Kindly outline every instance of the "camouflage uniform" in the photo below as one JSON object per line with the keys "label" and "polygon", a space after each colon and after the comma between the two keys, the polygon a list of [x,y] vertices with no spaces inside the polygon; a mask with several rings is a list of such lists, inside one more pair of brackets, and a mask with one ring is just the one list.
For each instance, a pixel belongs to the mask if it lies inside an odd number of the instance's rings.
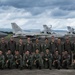
{"label": "camouflage uniform", "polygon": [[70,55],[68,54],[63,54],[62,57],[62,67],[68,69],[70,61]]}
{"label": "camouflage uniform", "polygon": [[50,49],[52,54],[54,54],[54,53],[56,50],[56,42],[54,41],[53,43],[51,40],[50,45]]}
{"label": "camouflage uniform", "polygon": [[7,51],[7,43],[5,42],[0,42],[0,50],[3,52],[4,56]]}
{"label": "camouflage uniform", "polygon": [[50,44],[48,43],[44,43],[43,46],[43,51],[41,51],[45,53],[45,50],[48,49],[50,50]]}
{"label": "camouflage uniform", "polygon": [[74,54],[75,52],[75,42],[73,42],[72,45],[72,50]]}
{"label": "camouflage uniform", "polygon": [[6,54],[6,66],[5,64],[6,68],[13,68],[13,55],[11,54]]}
{"label": "camouflage uniform", "polygon": [[4,67],[4,63],[5,59],[4,55],[0,55],[0,69],[3,69]]}
{"label": "camouflage uniform", "polygon": [[60,67],[60,63],[61,57],[58,53],[58,55],[54,54],[53,57],[53,65],[54,67],[59,69]]}
{"label": "camouflage uniform", "polygon": [[28,41],[25,45],[25,52],[28,51],[31,53],[33,52],[33,44],[30,42],[29,44]]}
{"label": "camouflage uniform", "polygon": [[23,57],[23,66],[28,68],[31,69],[32,69],[32,56],[30,55],[24,54]]}
{"label": "camouflage uniform", "polygon": [[21,69],[23,64],[22,63],[22,57],[19,53],[18,55],[14,55],[14,61],[13,65],[17,68],[20,68]]}
{"label": "camouflage uniform", "polygon": [[64,45],[64,50],[67,50],[70,55],[71,53],[72,48],[72,44],[69,40],[69,42],[65,42]]}
{"label": "camouflage uniform", "polygon": [[20,44],[19,42],[16,47],[16,50],[18,50],[21,56],[22,55],[23,56],[24,51],[24,47],[25,47],[24,43]]}
{"label": "camouflage uniform", "polygon": [[44,64],[45,68],[47,68],[51,69],[52,67],[52,54],[50,53],[45,53],[44,56]]}
{"label": "camouflage uniform", "polygon": [[9,41],[8,44],[8,49],[10,49],[12,53],[13,55],[16,49],[16,42],[14,41]]}
{"label": "camouflage uniform", "polygon": [[66,50],[70,55],[70,65],[72,62],[72,44],[69,39],[66,39],[66,42],[64,44],[64,50]]}
{"label": "camouflage uniform", "polygon": [[42,58],[40,54],[38,53],[39,54],[35,54],[33,57],[33,65],[37,66],[35,67],[41,69],[42,67]]}
{"label": "camouflage uniform", "polygon": [[72,67],[75,69],[75,54],[74,52],[73,57]]}
{"label": "camouflage uniform", "polygon": [[56,43],[56,49],[58,50],[59,54],[63,54],[61,53],[65,50],[64,49],[63,43]]}
{"label": "camouflage uniform", "polygon": [[40,50],[38,51],[41,52],[41,47],[40,43],[35,43],[33,44],[33,48],[34,52],[33,50],[34,53],[36,49]]}

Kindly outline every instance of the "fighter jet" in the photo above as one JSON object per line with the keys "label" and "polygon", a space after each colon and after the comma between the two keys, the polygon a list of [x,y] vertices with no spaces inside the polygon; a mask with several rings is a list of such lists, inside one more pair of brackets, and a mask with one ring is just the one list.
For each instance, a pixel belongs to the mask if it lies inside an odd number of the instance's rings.
{"label": "fighter jet", "polygon": [[[74,37],[75,35],[75,29],[69,26],[67,26],[67,30],[52,30],[52,26],[51,24],[49,28],[47,25],[43,25],[44,29],[44,31],[48,32],[49,33],[54,34],[55,37],[58,36],[62,37],[61,36],[67,37],[66,36],[70,37]],[[60,35],[61,34],[63,35]]]}
{"label": "fighter jet", "polygon": [[70,34],[75,34],[75,29],[69,26],[67,26],[67,28]]}
{"label": "fighter jet", "polygon": [[75,37],[75,29],[69,26],[67,26],[68,32],[66,35],[70,37]]}
{"label": "fighter jet", "polygon": [[23,30],[15,23],[11,23],[13,32],[13,35],[14,33],[13,37],[19,37],[20,36],[24,37],[28,37],[41,36],[48,36],[49,34],[38,32],[28,32]]}
{"label": "fighter jet", "polygon": [[7,34],[0,31],[0,38],[3,37],[7,36]]}
{"label": "fighter jet", "polygon": [[13,37],[20,37],[18,36],[27,37],[36,37],[34,36],[43,37],[52,37],[50,36],[59,37],[64,37],[65,34],[53,32],[51,28],[52,28],[52,26],[48,27],[47,25],[43,25],[44,30],[41,32],[28,32],[24,31],[15,23],[11,23],[13,32],[13,35],[14,33]]}
{"label": "fighter jet", "polygon": [[43,25],[44,31],[42,32],[47,33],[48,33],[56,37],[63,37],[69,32],[66,30],[55,30],[57,29],[53,30],[52,27],[52,25],[50,25],[50,27],[46,25]]}

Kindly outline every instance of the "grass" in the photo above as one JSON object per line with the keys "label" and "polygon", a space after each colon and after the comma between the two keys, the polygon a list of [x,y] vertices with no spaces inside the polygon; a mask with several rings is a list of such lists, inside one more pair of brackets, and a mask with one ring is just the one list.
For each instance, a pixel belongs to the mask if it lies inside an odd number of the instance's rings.
{"label": "grass", "polygon": [[4,38],[6,39],[10,39],[10,38],[12,35],[13,34],[9,34]]}

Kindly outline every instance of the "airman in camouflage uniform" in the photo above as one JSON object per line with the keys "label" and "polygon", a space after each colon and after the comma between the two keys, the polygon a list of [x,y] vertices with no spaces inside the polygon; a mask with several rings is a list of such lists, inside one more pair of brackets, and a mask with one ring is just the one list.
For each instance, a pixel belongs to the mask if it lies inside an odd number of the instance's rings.
{"label": "airman in camouflage uniform", "polygon": [[32,59],[32,55],[28,52],[30,51],[26,51],[23,56],[23,66],[27,68],[32,69],[32,61],[33,63]]}
{"label": "airman in camouflage uniform", "polygon": [[57,68],[60,69],[60,64],[61,56],[60,56],[58,51],[55,51],[54,55],[53,56],[53,65],[57,70]]}
{"label": "airman in camouflage uniform", "polygon": [[6,68],[10,68],[9,69],[13,68],[13,55],[12,55],[10,50],[8,50],[7,54],[6,52],[6,57],[5,64]]}
{"label": "airman in camouflage uniform", "polygon": [[44,43],[43,46],[43,51],[41,52],[45,52],[47,48],[48,49],[50,50],[50,46],[48,38],[46,38]]}
{"label": "airman in camouflage uniform", "polygon": [[67,37],[65,42],[64,43],[64,50],[67,50],[69,54],[71,54],[72,48],[72,44],[69,39],[69,37]]}
{"label": "airman in camouflage uniform", "polygon": [[7,51],[7,43],[6,43],[4,38],[1,38],[0,47],[0,51],[1,49],[4,55],[5,55]]}
{"label": "airman in camouflage uniform", "polygon": [[22,57],[19,53],[19,51],[15,51],[14,60],[14,65],[17,69],[18,68],[22,69],[23,64],[22,61]]}
{"label": "airman in camouflage uniform", "polygon": [[63,43],[62,43],[60,39],[58,39],[56,45],[56,49],[58,50],[59,54],[63,54],[62,53],[64,49]]}
{"label": "airman in camouflage uniform", "polygon": [[33,51],[33,45],[30,39],[31,38],[27,38],[27,43],[25,45],[25,51],[23,52],[29,51],[30,53],[30,55]]}
{"label": "airman in camouflage uniform", "polygon": [[63,68],[68,69],[70,61],[70,56],[67,51],[64,51],[62,55],[62,66]]}
{"label": "airman in camouflage uniform", "polygon": [[22,55],[23,57],[24,49],[25,46],[22,39],[20,39],[18,44],[17,45],[16,50],[18,50],[21,56]]}
{"label": "airman in camouflage uniform", "polygon": [[33,47],[34,53],[36,49],[38,49],[40,53],[41,51],[41,43],[40,45],[39,41],[37,37],[35,44],[34,42]]}
{"label": "airman in camouflage uniform", "polygon": [[48,67],[51,71],[52,67],[52,55],[49,51],[49,49],[46,49],[46,53],[44,55],[44,65],[47,70]]}
{"label": "airman in camouflage uniform", "polygon": [[39,55],[39,50],[37,49],[33,57],[33,63],[35,66],[37,68],[41,69],[42,67],[42,58],[40,54]]}
{"label": "airman in camouflage uniform", "polygon": [[12,54],[14,54],[16,49],[16,43],[12,37],[11,37],[9,42],[8,43],[8,49],[10,49]]}
{"label": "airman in camouflage uniform", "polygon": [[72,53],[73,49],[72,44],[69,38],[70,37],[66,37],[66,41],[64,43],[64,50],[66,50],[70,55],[70,65],[72,62]]}
{"label": "airman in camouflage uniform", "polygon": [[51,52],[53,55],[56,50],[56,46],[55,37],[53,35],[51,38],[50,47]]}

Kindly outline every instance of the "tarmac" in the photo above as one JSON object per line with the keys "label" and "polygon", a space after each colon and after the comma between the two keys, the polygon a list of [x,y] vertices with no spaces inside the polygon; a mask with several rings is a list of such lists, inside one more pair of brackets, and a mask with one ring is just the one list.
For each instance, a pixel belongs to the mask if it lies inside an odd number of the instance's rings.
{"label": "tarmac", "polygon": [[75,70],[71,69],[66,70],[64,69],[58,70],[54,69],[50,70],[46,69],[38,70],[37,69],[33,70],[22,70],[15,69],[11,70],[0,70],[0,75],[75,75]]}

